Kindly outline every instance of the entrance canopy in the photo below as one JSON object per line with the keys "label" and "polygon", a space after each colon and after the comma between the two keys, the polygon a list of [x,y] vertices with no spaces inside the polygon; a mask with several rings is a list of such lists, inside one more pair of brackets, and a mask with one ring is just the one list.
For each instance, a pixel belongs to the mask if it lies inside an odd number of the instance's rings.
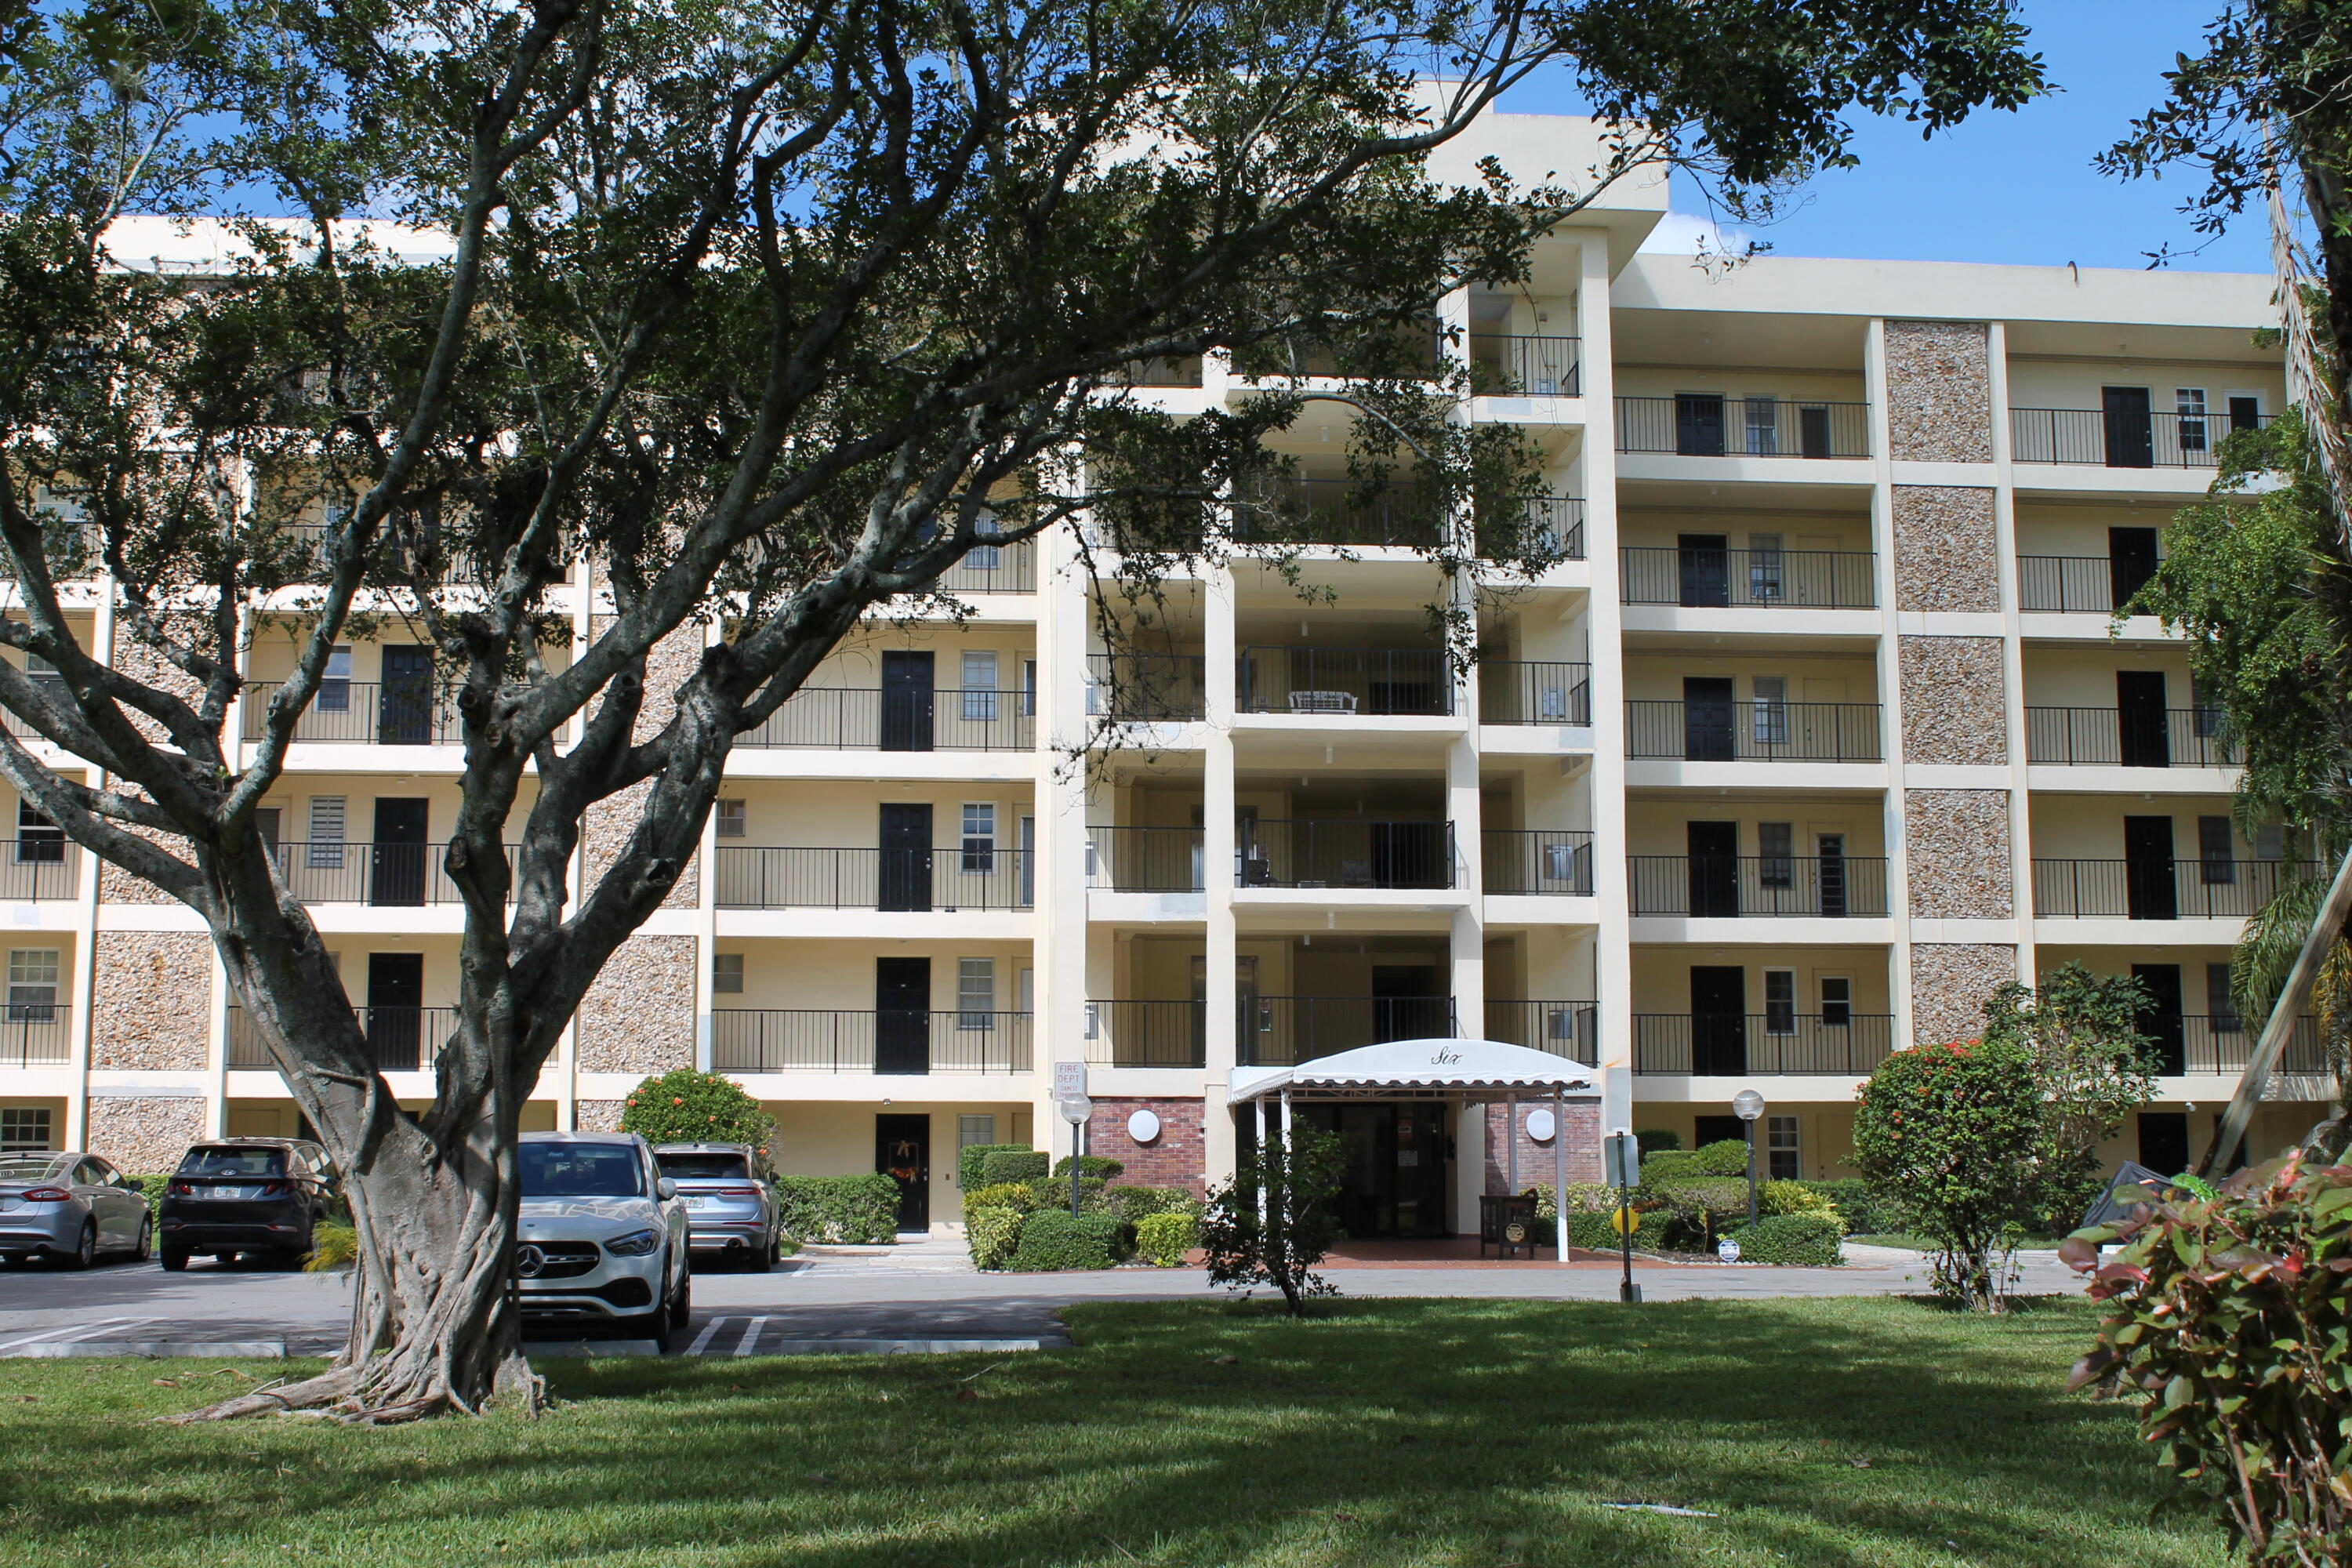
{"label": "entrance canopy", "polygon": [[1515,1095],[1594,1093],[1591,1070],[1563,1057],[1513,1045],[1480,1039],[1427,1038],[1380,1043],[1290,1066],[1236,1074],[1228,1089],[1229,1105],[1286,1097],[1295,1100],[1371,1100],[1408,1094],[1475,1104]]}

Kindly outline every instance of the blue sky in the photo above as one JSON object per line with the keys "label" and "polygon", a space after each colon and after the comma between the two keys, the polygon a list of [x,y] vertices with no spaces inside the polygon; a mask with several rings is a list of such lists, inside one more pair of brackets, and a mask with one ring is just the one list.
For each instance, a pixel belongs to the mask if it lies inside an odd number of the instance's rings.
{"label": "blue sky", "polygon": [[[2147,265],[2144,252],[2196,240],[2178,205],[2191,187],[2188,170],[2158,181],[2122,182],[2099,175],[2089,160],[2163,95],[2162,75],[2180,51],[2194,51],[2222,0],[2024,0],[2022,13],[2058,92],[2013,114],[1988,113],[1929,142],[1901,121],[1861,121],[1854,145],[1862,165],[1813,181],[1790,216],[1752,233],[1777,255],[2137,268]],[[2212,270],[2268,271],[2267,240],[2258,216],[2241,220],[2200,256],[2175,260],[2174,267]],[[1562,83],[1528,84],[1504,107],[1525,111],[1570,111],[1576,107]],[[1681,212],[1703,213],[1696,192],[1677,186],[1671,200]]]}

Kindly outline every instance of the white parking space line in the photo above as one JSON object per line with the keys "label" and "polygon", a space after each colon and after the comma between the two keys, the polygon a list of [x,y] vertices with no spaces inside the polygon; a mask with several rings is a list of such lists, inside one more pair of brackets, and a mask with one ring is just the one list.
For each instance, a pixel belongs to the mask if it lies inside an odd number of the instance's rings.
{"label": "white parking space line", "polygon": [[89,1324],[78,1324],[47,1331],[0,1344],[0,1352],[39,1342],[58,1342],[100,1337],[120,1328],[133,1327],[161,1321],[153,1317],[139,1318],[112,1317]]}
{"label": "white parking space line", "polygon": [[701,1355],[727,1319],[723,1318],[714,1318],[695,1340],[687,1352],[691,1355]]}
{"label": "white parking space line", "polygon": [[748,1356],[753,1353],[760,1331],[770,1319],[764,1315],[751,1318],[733,1354],[737,1356]]}

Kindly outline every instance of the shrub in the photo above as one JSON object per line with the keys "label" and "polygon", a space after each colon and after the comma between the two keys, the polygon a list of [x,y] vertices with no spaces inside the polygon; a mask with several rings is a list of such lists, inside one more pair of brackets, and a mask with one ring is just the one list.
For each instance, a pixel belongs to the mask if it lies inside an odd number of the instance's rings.
{"label": "shrub", "polygon": [[1044,1152],[1008,1148],[995,1150],[985,1156],[980,1163],[981,1185],[991,1185],[1011,1183],[1032,1183],[1046,1177],[1051,1168],[1051,1156]]}
{"label": "shrub", "polygon": [[332,1224],[318,1224],[312,1229],[312,1251],[304,1258],[302,1266],[306,1271],[321,1272],[347,1267],[355,1261],[358,1254],[356,1229],[351,1226]]}
{"label": "shrub", "polygon": [[1113,1266],[1131,1251],[1131,1233],[1126,1224],[1112,1215],[1085,1214],[1074,1216],[1059,1209],[1043,1209],[1029,1216],[1020,1230],[1018,1245],[1008,1266],[1018,1272],[1106,1268]]}
{"label": "shrub", "polygon": [[1743,1260],[1776,1264],[1821,1267],[1834,1266],[1842,1262],[1840,1248],[1841,1229],[1834,1215],[1820,1213],[1792,1213],[1767,1215],[1732,1233],[1740,1247]]}
{"label": "shrub", "polygon": [[749,1144],[764,1152],[773,1135],[774,1124],[753,1098],[729,1078],[689,1068],[678,1068],[666,1074],[647,1078],[628,1096],[621,1120],[621,1131],[638,1134],[651,1142],[715,1142]]}
{"label": "shrub", "polygon": [[1340,1233],[1331,1201],[1339,1192],[1345,1165],[1345,1149],[1337,1136],[1304,1126],[1287,1137],[1274,1133],[1242,1156],[1234,1179],[1212,1191],[1199,1226],[1212,1283],[1231,1289],[1269,1284],[1281,1291],[1287,1311],[1303,1316],[1307,1299],[1337,1294],[1336,1289],[1311,1271]]}
{"label": "shrub", "polygon": [[[2352,1168],[2314,1168],[2299,1153],[2238,1173],[2210,1200],[2190,1197],[2137,1205],[2124,1222],[2078,1231],[2062,1245],[2060,1256],[2079,1270],[2096,1270],[2090,1294],[2108,1308],[2095,1346],[2074,1370],[2072,1384],[2140,1402],[2140,1430],[2165,1467],[2199,1484],[2252,1563],[2340,1564],[2352,1528],[2352,1497],[2345,1493],[2343,1434],[2352,1427],[2352,1392],[2347,1392],[2344,1280],[2352,1265]],[[2112,1240],[2125,1245],[2102,1266],[2099,1247]]]}
{"label": "shrub", "polygon": [[1821,1215],[1838,1224],[1841,1235],[1847,1233],[1843,1216],[1831,1199],[1812,1184],[1801,1181],[1782,1179],[1761,1183],[1759,1198],[1759,1214],[1767,1215]]}
{"label": "shrub", "polygon": [[[1105,1156],[1085,1155],[1077,1157],[1081,1180],[1093,1178],[1106,1183],[1124,1173],[1123,1163]],[[1052,1175],[1066,1183],[1073,1157],[1065,1155],[1052,1166]]]}
{"label": "shrub", "polygon": [[1748,1147],[1745,1140],[1723,1140],[1702,1147],[1693,1153],[1694,1174],[1713,1177],[1746,1176],[1748,1166]]}
{"label": "shrub", "polygon": [[1029,1145],[1006,1143],[1003,1144],[972,1144],[961,1149],[958,1158],[958,1181],[960,1188],[966,1193],[986,1184],[982,1165],[988,1155],[997,1152],[1030,1152]]}
{"label": "shrub", "polygon": [[1860,1178],[1841,1178],[1807,1183],[1808,1186],[1830,1202],[1843,1222],[1846,1234],[1895,1235],[1908,1231],[1912,1223],[1897,1201],[1873,1184]]}
{"label": "shrub", "polygon": [[1183,1187],[1160,1187],[1142,1185],[1108,1185],[1102,1191],[1102,1206],[1108,1211],[1136,1224],[1150,1216],[1163,1214],[1196,1215],[1200,1205],[1190,1190]]}
{"label": "shrub", "polygon": [[1635,1134],[1640,1153],[1645,1158],[1654,1152],[1681,1150],[1681,1138],[1675,1131],[1665,1129],[1638,1130]]}
{"label": "shrub", "polygon": [[1007,1206],[966,1205],[965,1223],[968,1247],[974,1266],[982,1270],[994,1270],[1003,1268],[1017,1247],[1028,1217],[1022,1212]]}
{"label": "shrub", "polygon": [[[1571,1210],[1570,1216],[1570,1246],[1589,1250],[1615,1252],[1622,1249],[1622,1238],[1612,1224],[1612,1212],[1581,1212]],[[1654,1252],[1664,1250],[1668,1216],[1663,1210],[1637,1210],[1633,1247],[1635,1251]]]}
{"label": "shrub", "polygon": [[1155,1266],[1163,1268],[1179,1267],[1199,1241],[1199,1222],[1190,1213],[1165,1211],[1144,1215],[1136,1225],[1137,1250]]}
{"label": "shrub", "polygon": [[161,1205],[169,1178],[168,1174],[126,1175],[125,1180],[138,1189],[146,1199],[151,1215],[159,1213]]}
{"label": "shrub", "polygon": [[966,1211],[983,1206],[1010,1208],[1024,1215],[1042,1206],[1036,1189],[1028,1184],[1017,1183],[986,1184],[968,1191],[962,1201]]}
{"label": "shrub", "polygon": [[[1566,1189],[1570,1215],[1591,1213],[1605,1215],[1613,1211],[1617,1201],[1617,1190],[1599,1184],[1570,1183]],[[1554,1224],[1558,1214],[1555,1189],[1547,1185],[1531,1189],[1538,1198],[1538,1217],[1545,1224]]]}
{"label": "shrub", "polygon": [[1663,1245],[1669,1249],[1694,1252],[1711,1251],[1720,1237],[1747,1220],[1747,1185],[1745,1181],[1714,1178],[1687,1178],[1671,1181],[1647,1182],[1635,1194],[1636,1205],[1662,1213]]}
{"label": "shrub", "polygon": [[782,1234],[795,1242],[842,1245],[883,1245],[895,1240],[900,1194],[897,1181],[883,1173],[866,1173],[841,1176],[780,1176],[774,1181]]}

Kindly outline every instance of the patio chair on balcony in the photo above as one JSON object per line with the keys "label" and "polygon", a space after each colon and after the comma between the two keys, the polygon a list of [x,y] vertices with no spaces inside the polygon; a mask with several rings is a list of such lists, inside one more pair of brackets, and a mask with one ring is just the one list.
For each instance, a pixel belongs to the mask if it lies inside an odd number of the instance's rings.
{"label": "patio chair on balcony", "polygon": [[1294,690],[1289,693],[1290,710],[1295,713],[1326,713],[1354,714],[1357,710],[1357,699],[1353,693],[1328,690]]}
{"label": "patio chair on balcony", "polygon": [[1370,861],[1361,859],[1343,859],[1341,863],[1341,886],[1345,888],[1370,888],[1375,885]]}

